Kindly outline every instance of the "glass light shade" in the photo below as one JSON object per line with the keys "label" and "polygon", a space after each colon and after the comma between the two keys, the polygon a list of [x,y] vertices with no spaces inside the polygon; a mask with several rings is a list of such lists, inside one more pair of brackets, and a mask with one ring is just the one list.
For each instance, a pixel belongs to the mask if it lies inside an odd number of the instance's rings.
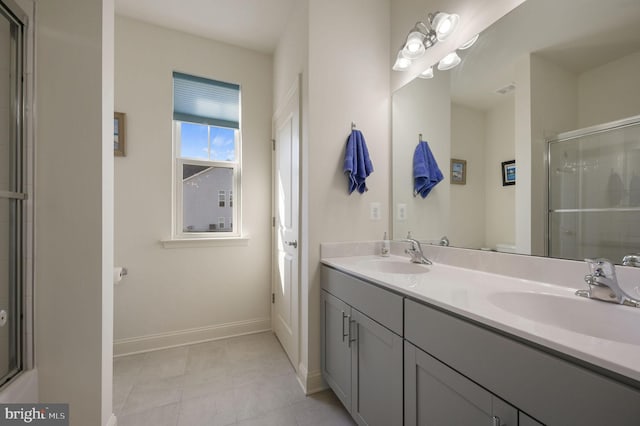
{"label": "glass light shade", "polygon": [[430,67],[428,68],[420,74],[417,76],[420,78],[426,79],[430,79],[434,77],[434,74],[433,67]]}
{"label": "glass light shade", "polygon": [[442,59],[438,64],[437,68],[440,70],[448,70],[453,68],[458,65],[461,61],[461,59],[457,54],[456,52],[451,52]]}
{"label": "glass light shade", "polygon": [[413,31],[408,35],[407,40],[403,48],[403,57],[410,59],[415,59],[423,55],[425,51],[425,47],[423,42],[425,35],[418,31]]}
{"label": "glass light shade", "polygon": [[475,36],[466,42],[457,49],[460,50],[464,50],[469,48],[473,45],[475,44],[479,37],[479,34],[476,34]]}
{"label": "glass light shade", "polygon": [[449,14],[442,12],[437,12],[433,18],[431,24],[436,32],[437,40],[442,41],[449,37],[453,32],[457,26],[459,22],[459,15],[455,14]]}
{"label": "glass light shade", "polygon": [[392,68],[395,71],[403,71],[410,67],[412,60],[403,56],[402,51],[400,51],[397,56],[397,58]]}

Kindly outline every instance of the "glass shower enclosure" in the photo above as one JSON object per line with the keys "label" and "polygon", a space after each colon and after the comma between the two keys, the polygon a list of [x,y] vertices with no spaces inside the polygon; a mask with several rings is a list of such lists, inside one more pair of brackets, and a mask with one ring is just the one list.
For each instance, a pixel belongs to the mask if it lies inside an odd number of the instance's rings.
{"label": "glass shower enclosure", "polygon": [[23,126],[23,45],[24,26],[17,14],[17,7],[9,0],[0,0],[0,387],[7,382],[22,369],[22,340],[23,302],[25,246],[23,242],[24,238],[24,204],[26,197],[24,185]]}
{"label": "glass shower enclosure", "polygon": [[561,134],[555,139],[548,142],[548,198],[548,253],[550,257],[580,260],[587,258],[603,257],[619,264],[625,255],[640,252],[640,115],[627,119]]}

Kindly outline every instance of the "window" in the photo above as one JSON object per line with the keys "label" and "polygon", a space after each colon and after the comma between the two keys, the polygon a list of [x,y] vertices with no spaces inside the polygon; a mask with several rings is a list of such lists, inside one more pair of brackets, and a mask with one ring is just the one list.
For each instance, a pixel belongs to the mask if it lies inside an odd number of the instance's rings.
{"label": "window", "polygon": [[232,203],[231,194],[240,192],[240,128],[239,124],[240,110],[240,87],[236,85],[174,72],[173,76],[174,88],[174,111],[173,116],[175,164],[175,228],[174,233],[178,238],[207,237],[212,238],[219,237],[240,236],[240,229],[232,224],[239,224],[239,206]]}

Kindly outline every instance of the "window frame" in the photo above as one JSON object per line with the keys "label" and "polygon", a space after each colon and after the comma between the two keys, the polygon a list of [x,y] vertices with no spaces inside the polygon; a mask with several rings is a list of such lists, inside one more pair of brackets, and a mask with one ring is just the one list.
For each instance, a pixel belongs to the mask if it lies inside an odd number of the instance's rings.
{"label": "window frame", "polygon": [[[173,198],[172,215],[173,219],[172,230],[172,240],[219,240],[243,238],[241,226],[242,222],[241,207],[241,197],[236,196],[236,203],[232,207],[231,223],[235,224],[235,228],[231,231],[201,232],[184,232],[183,214],[184,210],[183,201],[183,168],[184,164],[210,167],[229,168],[233,170],[233,182],[230,190],[237,194],[241,194],[241,170],[242,166],[241,151],[241,126],[237,129],[233,129],[235,137],[235,161],[206,160],[187,157],[181,157],[181,123],[192,123],[187,121],[172,120],[173,158]],[[223,127],[202,123],[193,123],[205,125],[209,127]],[[208,129],[208,136],[210,144],[210,133]],[[216,205],[220,200],[216,199]]]}

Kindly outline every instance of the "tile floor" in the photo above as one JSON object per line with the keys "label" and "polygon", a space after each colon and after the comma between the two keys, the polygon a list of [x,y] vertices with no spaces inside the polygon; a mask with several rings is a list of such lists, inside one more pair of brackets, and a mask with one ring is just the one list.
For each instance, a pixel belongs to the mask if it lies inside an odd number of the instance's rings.
{"label": "tile floor", "polygon": [[234,425],[313,426],[318,425],[335,426],[355,424],[331,390],[305,397],[296,379],[295,372],[274,334],[269,332],[129,356],[116,358],[114,362],[114,392],[113,403],[119,426],[215,426]]}

